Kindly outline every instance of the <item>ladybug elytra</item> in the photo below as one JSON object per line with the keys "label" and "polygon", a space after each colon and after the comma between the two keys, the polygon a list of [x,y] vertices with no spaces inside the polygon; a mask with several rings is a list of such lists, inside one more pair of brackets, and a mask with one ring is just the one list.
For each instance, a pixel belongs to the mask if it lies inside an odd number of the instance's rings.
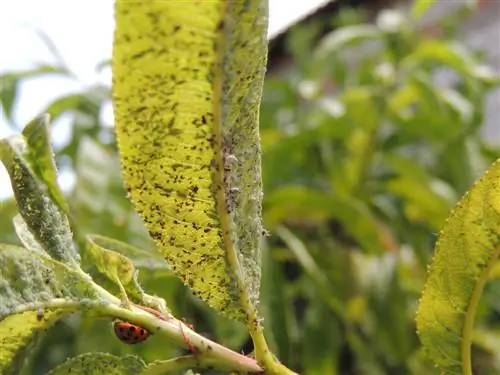
{"label": "ladybug elytra", "polygon": [[120,321],[114,321],[114,331],[117,337],[123,342],[129,344],[136,344],[145,341],[151,334],[149,331],[141,327],[128,322]]}

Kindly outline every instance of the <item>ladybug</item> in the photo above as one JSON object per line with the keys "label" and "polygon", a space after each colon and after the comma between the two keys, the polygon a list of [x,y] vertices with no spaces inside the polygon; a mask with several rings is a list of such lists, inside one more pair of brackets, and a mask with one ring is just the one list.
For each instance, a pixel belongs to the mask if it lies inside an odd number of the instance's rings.
{"label": "ladybug", "polygon": [[128,322],[120,321],[114,321],[114,331],[117,337],[123,342],[127,344],[136,344],[145,341],[151,334],[149,331],[141,327]]}

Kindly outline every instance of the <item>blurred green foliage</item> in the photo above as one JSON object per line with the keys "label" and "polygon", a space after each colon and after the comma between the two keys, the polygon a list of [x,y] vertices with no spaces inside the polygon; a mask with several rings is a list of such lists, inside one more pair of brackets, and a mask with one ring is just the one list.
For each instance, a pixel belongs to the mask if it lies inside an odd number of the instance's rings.
{"label": "blurred green foliage", "polygon": [[[306,375],[325,374],[429,374],[435,371],[420,348],[415,331],[414,315],[435,239],[452,206],[491,162],[500,155],[499,149],[485,143],[480,136],[486,94],[500,83],[497,77],[482,64],[478,54],[447,36],[438,39],[427,37],[398,12],[388,11],[379,16],[377,25],[348,23],[360,17],[342,17],[342,26],[323,37],[314,24],[291,29],[285,41],[291,64],[268,73],[261,112],[265,223],[270,232],[264,251],[262,297],[262,314],[272,349],[287,366]],[[80,240],[88,233],[106,235],[154,252],[154,246],[127,199],[121,178],[112,129],[103,123],[101,113],[110,96],[109,87],[93,86],[82,92],[57,99],[46,110],[56,119],[63,114],[71,114],[71,138],[55,152],[59,166],[76,174],[76,183],[68,193],[73,229]],[[76,315],[55,325],[40,345],[27,374],[42,374],[67,357],[90,351],[107,351],[116,355],[136,352],[146,361],[173,356],[177,349],[157,337],[132,348],[115,339],[109,322]],[[252,351],[251,341],[240,324],[223,319],[199,301],[159,262],[144,262],[139,277],[146,291],[163,296],[177,316],[185,316],[200,332],[236,350]],[[491,343],[500,340],[500,284],[493,279],[485,292],[477,323],[479,327],[474,349],[475,374],[492,374],[500,372],[500,355]],[[23,80],[46,74],[72,75],[65,67],[42,66],[32,71],[5,73],[1,96],[3,111],[9,119],[17,97],[17,87]],[[7,201],[0,204],[0,242],[16,243],[11,220],[16,211],[15,203]],[[453,84],[443,84],[438,76],[444,71],[454,75]],[[445,21],[448,31],[461,20]]]}

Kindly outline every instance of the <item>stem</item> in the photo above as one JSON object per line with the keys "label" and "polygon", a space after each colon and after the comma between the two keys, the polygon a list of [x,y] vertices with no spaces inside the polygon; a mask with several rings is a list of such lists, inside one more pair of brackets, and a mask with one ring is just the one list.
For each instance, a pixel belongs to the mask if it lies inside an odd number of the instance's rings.
{"label": "stem", "polygon": [[100,307],[100,314],[115,317],[141,326],[145,328],[150,332],[160,334],[167,337],[176,345],[187,348],[193,347],[196,351],[196,355],[200,364],[210,360],[211,366],[217,365],[217,369],[222,368],[225,370],[240,372],[261,372],[262,368],[257,363],[254,359],[244,356],[229,349],[206,338],[195,332],[178,319],[172,317],[167,320],[162,320],[150,313],[136,306],[132,305],[130,310],[119,306],[111,304]]}
{"label": "stem", "polygon": [[221,363],[216,360],[192,355],[187,356],[183,356],[163,361],[156,361],[150,364],[147,369],[143,371],[140,375],[163,375],[170,372],[191,368],[206,368],[204,369],[216,368],[220,371],[230,371],[234,369],[228,366],[224,367],[224,363]]}
{"label": "stem", "polygon": [[[103,299],[95,301],[84,300],[78,301],[58,298],[43,302],[34,302],[21,305],[12,310],[11,314],[17,314],[28,310],[33,311],[39,308],[57,308],[66,309],[72,312],[92,309],[96,314],[112,318],[116,318],[133,323],[145,328],[152,333],[157,333],[167,337],[177,346],[189,349],[193,347],[196,351],[197,365],[202,366],[208,365],[213,369],[230,372],[262,372],[263,370],[253,358],[246,357],[206,338],[195,332],[181,321],[171,316],[164,320],[132,304],[129,309],[120,306],[122,301],[97,284],[93,284]],[[179,363],[190,363],[186,358]],[[176,359],[178,365],[180,359]],[[174,366],[170,364],[164,366]]]}
{"label": "stem", "polygon": [[462,345],[461,349],[462,369],[462,375],[472,375],[471,347],[474,321],[477,309],[482,292],[487,281],[489,274],[495,263],[493,260],[500,257],[500,246],[497,246],[493,252],[492,258],[489,262],[488,266],[484,269],[474,287],[470,302],[466,314],[462,334]]}

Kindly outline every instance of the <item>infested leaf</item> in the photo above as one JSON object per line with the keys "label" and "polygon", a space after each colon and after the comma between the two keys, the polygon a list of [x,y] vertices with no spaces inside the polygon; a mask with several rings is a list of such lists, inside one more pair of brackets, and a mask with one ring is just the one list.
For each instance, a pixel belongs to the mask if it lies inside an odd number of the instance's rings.
{"label": "infested leaf", "polygon": [[101,302],[90,280],[78,271],[64,264],[52,259],[40,252],[33,251],[20,247],[5,245],[0,245],[0,348],[0,373],[4,375],[18,374],[31,348],[52,323],[64,315],[82,308],[90,303],[97,303]]}
{"label": "infested leaf", "polygon": [[18,206],[19,212],[32,235],[41,247],[55,259],[76,265],[79,261],[79,256],[72,242],[72,235],[67,217],[52,200],[50,196],[44,187],[43,183],[38,180],[31,166],[26,160],[23,155],[27,152],[25,142],[19,137],[0,140],[0,158],[7,170]]}
{"label": "infested leaf", "polygon": [[476,183],[462,199],[446,222],[436,245],[436,253],[431,265],[423,294],[418,308],[417,319],[418,334],[422,343],[433,360],[444,372],[451,374],[472,374],[470,350],[473,336],[474,320],[479,300],[492,268],[497,264],[500,256],[500,160],[498,160]]}
{"label": "infested leaf", "polygon": [[61,365],[49,372],[48,375],[65,375],[69,374],[74,375],[99,375],[103,374],[110,375],[137,375],[146,368],[146,364],[139,357],[131,355],[119,357],[106,353],[87,353],[71,358]]}
{"label": "infested leaf", "polygon": [[23,155],[31,166],[31,170],[35,173],[35,177],[45,186],[49,195],[52,200],[64,213],[68,214],[69,209],[62,192],[59,187],[57,181],[57,170],[55,162],[53,149],[50,141],[49,126],[50,115],[42,115],[31,121],[23,130],[23,135],[27,145],[26,151]]}
{"label": "infested leaf", "polygon": [[176,2],[130,2],[122,0],[116,3],[117,24],[113,60],[113,98],[118,142],[125,181],[129,188],[131,200],[144,221],[151,236],[171,267],[198,296],[220,311],[240,319],[257,304],[260,277],[261,205],[261,188],[258,115],[267,48],[266,1],[240,2],[221,1],[180,4]]}

